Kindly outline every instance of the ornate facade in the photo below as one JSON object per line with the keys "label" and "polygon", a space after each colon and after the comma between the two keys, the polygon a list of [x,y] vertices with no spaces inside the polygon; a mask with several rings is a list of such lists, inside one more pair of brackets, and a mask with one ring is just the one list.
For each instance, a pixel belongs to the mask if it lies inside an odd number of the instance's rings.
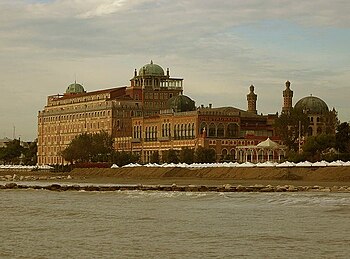
{"label": "ornate facade", "polygon": [[[164,151],[171,149],[178,150],[185,148],[195,149],[200,146],[213,149],[217,155],[217,159],[228,160],[232,160],[242,162],[248,161],[255,162],[262,158],[255,153],[249,156],[245,155],[249,151],[241,148],[247,146],[252,147],[257,145],[268,138],[272,138],[279,141],[274,131],[273,124],[277,116],[276,114],[270,115],[257,115],[250,110],[245,111],[234,107],[223,107],[215,108],[210,105],[207,107],[202,106],[194,109],[191,105],[179,107],[171,107],[173,103],[183,104],[190,98],[180,95],[173,100],[169,100],[169,105],[170,109],[164,110],[159,114],[155,116],[150,116],[136,117],[132,119],[133,130],[132,147],[132,151],[139,154],[143,162],[149,162],[151,157],[154,152],[158,152],[161,158]],[[271,158],[271,162],[282,158],[284,153],[279,156],[277,153]]]}
{"label": "ornate facade", "polygon": [[304,97],[297,101],[293,108],[292,104],[293,92],[290,88],[290,83],[288,80],[286,83],[286,88],[283,92],[283,97],[284,101],[282,109],[282,113],[290,113],[292,109],[300,111],[308,115],[309,121],[309,126],[307,130],[307,136],[313,136],[324,133],[335,133],[335,125],[330,125],[332,124],[331,119],[336,120],[336,112],[334,108],[330,111],[326,102],[319,98],[311,95]]}
{"label": "ornate facade", "polygon": [[181,94],[183,90],[183,79],[170,77],[169,68],[165,74],[163,69],[152,62],[144,66],[139,71],[139,73],[135,70],[130,86],[126,87],[122,87],[90,92],[86,92],[83,86],[75,82],[68,86],[65,93],[56,95],[48,96],[46,105],[43,110],[38,112],[38,164],[61,164],[66,163],[60,155],[60,152],[66,148],[73,138],[82,133],[95,133],[103,130],[112,135],[115,140],[115,148],[118,150],[131,150],[131,137],[132,131],[131,118],[145,115],[149,116],[157,114],[160,110],[164,108],[168,100],[172,97]]}
{"label": "ornate facade", "polygon": [[[249,161],[253,162],[272,161],[278,161],[283,158],[285,150],[275,133],[273,125],[278,114],[259,115],[256,108],[257,96],[251,84],[247,98],[247,110],[231,107],[214,107],[210,104],[206,107],[202,105],[197,107],[192,99],[183,95],[183,79],[170,77],[169,68],[165,72],[162,67],[152,62],[136,70],[130,81],[130,86],[119,87],[103,90],[87,92],[84,87],[76,82],[68,86],[64,94],[48,96],[46,106],[38,114],[38,164],[65,164],[60,154],[77,135],[84,133],[96,133],[102,131],[108,132],[115,139],[115,149],[133,152],[139,154],[142,162],[148,162],[153,152],[158,151],[161,156],[164,150],[188,148],[195,149],[200,146],[214,149],[217,155],[217,159],[228,159],[241,162]],[[283,93],[284,101],[283,112],[291,112],[293,92],[290,89],[290,84],[287,80],[286,89]],[[277,144],[272,147],[263,147],[258,144],[268,139]],[[327,105],[321,109],[329,109]],[[313,120],[318,121],[317,117]],[[295,107],[299,106],[298,102]]]}

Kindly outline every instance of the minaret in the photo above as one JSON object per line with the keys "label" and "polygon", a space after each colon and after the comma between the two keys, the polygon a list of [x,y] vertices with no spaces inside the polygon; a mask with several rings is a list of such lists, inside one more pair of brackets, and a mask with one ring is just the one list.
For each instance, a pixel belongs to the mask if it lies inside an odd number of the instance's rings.
{"label": "minaret", "polygon": [[251,113],[257,114],[256,106],[257,96],[254,92],[254,87],[252,84],[250,87],[250,92],[247,96],[248,105],[248,109],[247,111]]}
{"label": "minaret", "polygon": [[286,81],[285,86],[286,84],[286,88],[283,92],[283,98],[284,100],[282,109],[282,113],[290,113],[290,110],[291,112],[293,106],[292,105],[293,92],[290,88],[290,82],[288,81]]}

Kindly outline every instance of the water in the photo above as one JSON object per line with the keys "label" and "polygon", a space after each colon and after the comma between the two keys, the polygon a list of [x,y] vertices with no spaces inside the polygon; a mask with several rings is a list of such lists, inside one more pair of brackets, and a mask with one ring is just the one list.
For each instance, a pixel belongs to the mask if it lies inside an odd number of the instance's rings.
{"label": "water", "polygon": [[132,191],[128,192],[53,192],[41,190],[2,190],[0,204],[0,258],[280,258],[284,257],[295,258],[349,258],[350,248],[350,194],[332,193],[195,193],[151,192]]}

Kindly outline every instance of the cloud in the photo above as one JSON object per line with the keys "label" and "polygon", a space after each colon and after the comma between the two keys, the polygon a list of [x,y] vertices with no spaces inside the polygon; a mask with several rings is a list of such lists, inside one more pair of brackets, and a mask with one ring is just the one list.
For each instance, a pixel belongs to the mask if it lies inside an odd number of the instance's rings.
{"label": "cloud", "polygon": [[[287,79],[291,80],[297,96],[308,95],[311,90],[322,98],[330,96],[331,102],[337,99],[337,94],[329,95],[335,89],[342,89],[341,96],[346,96],[349,90],[344,87],[350,79],[350,58],[346,47],[350,44],[350,18],[346,12],[350,7],[350,2],[321,0],[316,1],[258,0],[237,1],[225,0],[221,1],[203,0],[182,1],[158,0],[59,0],[49,1],[1,0],[0,5],[0,67],[2,74],[0,81],[2,92],[0,99],[0,109],[13,117],[18,117],[16,124],[34,125],[28,136],[35,136],[36,111],[43,106],[47,95],[64,91],[66,85],[72,81],[75,73],[92,90],[127,84],[134,68],[140,67],[151,59],[165,67],[169,67],[172,75],[185,78],[185,92],[201,103],[213,103],[217,105],[232,105],[244,108],[246,104],[245,98],[250,84],[254,84],[258,93],[258,107],[261,112],[275,112],[280,110],[281,98],[279,93]],[[26,110],[19,115],[6,108],[16,100],[16,96],[29,90]],[[346,103],[341,103],[342,109],[346,110]]]}

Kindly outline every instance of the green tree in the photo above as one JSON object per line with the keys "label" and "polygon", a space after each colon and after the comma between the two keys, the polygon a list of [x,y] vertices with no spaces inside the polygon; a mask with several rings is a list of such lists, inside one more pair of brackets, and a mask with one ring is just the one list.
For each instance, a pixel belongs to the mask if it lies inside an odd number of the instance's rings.
{"label": "green tree", "polygon": [[337,131],[335,136],[336,138],[335,142],[335,146],[338,151],[342,153],[350,153],[350,126],[348,122],[343,122],[337,127]]}
{"label": "green tree", "polygon": [[113,149],[113,140],[111,136],[105,132],[99,132],[101,133],[92,134],[84,133],[77,136],[73,139],[66,149],[61,152],[62,157],[67,161],[72,163],[77,162],[106,162],[111,160]]}
{"label": "green tree", "polygon": [[184,149],[181,149],[180,154],[180,161],[187,164],[191,164],[195,161],[194,160],[195,153],[193,149],[186,148],[182,148]]}
{"label": "green tree", "polygon": [[331,149],[335,147],[335,136],[331,134],[319,134],[321,135],[312,136],[308,137],[304,145],[303,146],[303,152],[307,160],[313,161],[319,161],[325,158],[331,151]]}
{"label": "green tree", "polygon": [[163,152],[163,162],[170,163],[179,163],[179,159],[178,152],[176,150],[170,149],[171,150],[167,150]]}
{"label": "green tree", "polygon": [[307,114],[303,113],[303,112],[298,110],[292,109],[291,113],[282,113],[276,120],[274,125],[276,132],[281,138],[284,144],[291,150],[297,151],[298,147],[299,132],[301,137],[305,136],[309,125],[309,120]]}
{"label": "green tree", "polygon": [[156,151],[152,153],[150,157],[150,163],[155,163],[159,164],[160,160],[159,157],[159,153],[160,152]]}
{"label": "green tree", "polygon": [[36,165],[37,161],[37,140],[36,140],[32,142],[29,142],[27,147],[23,149],[23,156],[24,154],[23,163],[26,165]]}
{"label": "green tree", "polygon": [[333,134],[333,136],[336,132],[336,130],[340,123],[337,116],[338,115],[337,111],[333,108],[333,110],[331,110],[328,112],[322,115],[322,121],[325,125],[325,134]]}
{"label": "green tree", "polygon": [[21,145],[20,140],[15,139],[7,143],[6,147],[2,148],[1,153],[0,151],[0,156],[5,163],[17,164],[20,162],[20,158],[24,149]]}
{"label": "green tree", "polygon": [[113,145],[114,143],[113,139],[107,132],[103,131],[99,133],[97,133],[92,135],[92,146],[93,148],[91,156],[92,156],[92,161],[97,162],[109,162],[113,151],[114,151]]}
{"label": "green tree", "polygon": [[216,153],[214,149],[206,148],[202,147],[198,147],[195,153],[195,161],[198,163],[211,163],[216,162]]}
{"label": "green tree", "polygon": [[112,163],[116,164],[121,167],[122,166],[132,163],[135,163],[139,161],[139,156],[136,155],[130,152],[121,151],[121,152],[116,151],[112,153]]}

